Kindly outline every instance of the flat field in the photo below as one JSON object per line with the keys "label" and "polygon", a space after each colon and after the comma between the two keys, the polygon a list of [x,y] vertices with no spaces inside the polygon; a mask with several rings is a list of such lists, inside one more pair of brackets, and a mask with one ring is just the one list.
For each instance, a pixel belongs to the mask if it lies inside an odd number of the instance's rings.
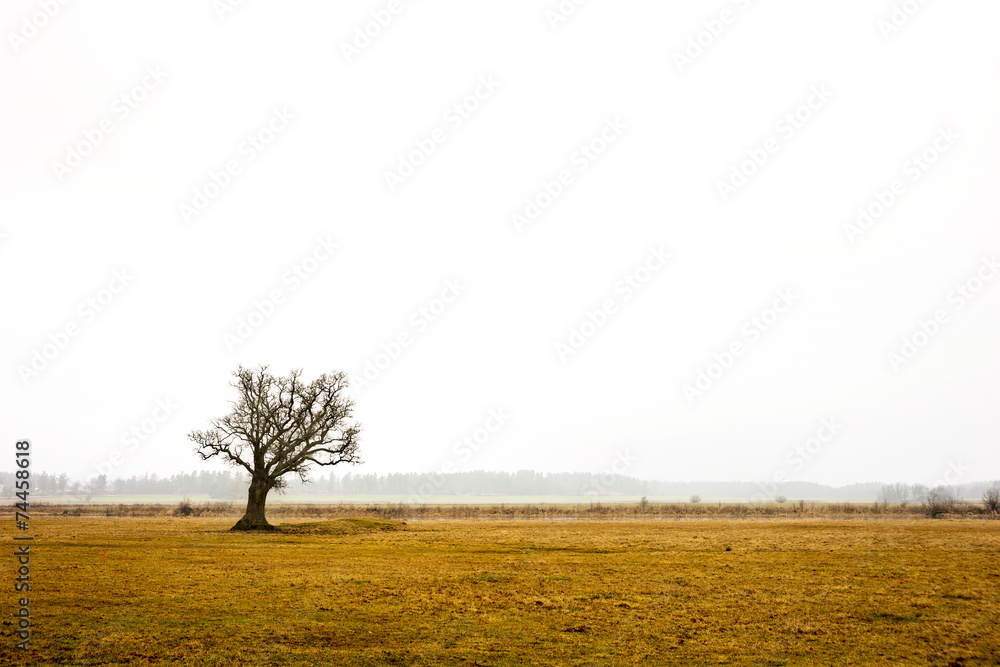
{"label": "flat field", "polygon": [[[30,602],[33,626],[30,652],[15,651],[10,620],[4,620],[0,664],[25,665],[657,665],[1000,665],[1000,520],[705,520],[387,521],[364,519],[285,524],[286,531],[270,534],[228,533],[233,518],[134,518],[38,517],[32,523]],[[0,571],[7,573],[4,619],[13,619],[15,557],[10,546]]]}

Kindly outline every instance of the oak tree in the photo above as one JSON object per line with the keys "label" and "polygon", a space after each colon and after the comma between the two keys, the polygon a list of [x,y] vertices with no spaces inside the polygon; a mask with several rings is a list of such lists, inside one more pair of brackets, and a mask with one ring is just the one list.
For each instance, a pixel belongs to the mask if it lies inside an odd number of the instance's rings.
{"label": "oak tree", "polygon": [[247,369],[240,366],[233,374],[232,386],[238,391],[238,398],[232,402],[232,411],[227,416],[212,420],[210,430],[191,432],[188,437],[197,444],[195,451],[204,461],[217,457],[232,465],[242,467],[251,475],[245,514],[231,530],[274,530],[265,518],[265,505],[268,492],[286,487],[286,475],[295,474],[304,482],[309,481],[309,472],[313,466],[330,466],[342,463],[360,464],[358,449],[361,427],[353,418],[354,402],[347,396],[348,376],[342,372],[321,375],[307,385],[301,380],[301,370],[293,370],[288,376],[273,376],[265,365],[255,369]]}

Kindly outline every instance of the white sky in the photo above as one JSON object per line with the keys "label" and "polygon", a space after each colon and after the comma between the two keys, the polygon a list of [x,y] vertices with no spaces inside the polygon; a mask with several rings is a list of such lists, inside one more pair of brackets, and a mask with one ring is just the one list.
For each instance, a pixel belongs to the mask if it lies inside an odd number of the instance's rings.
{"label": "white sky", "polygon": [[[202,468],[184,435],[227,411],[229,374],[240,364],[360,374],[388,342],[408,333],[410,344],[357,395],[357,415],[365,426],[362,472],[469,469],[618,472],[671,480],[761,480],[783,471],[791,478],[838,484],[873,480],[933,483],[957,467],[949,482],[999,477],[1000,279],[987,281],[971,300],[952,292],[999,256],[1000,44],[995,35],[1000,6],[993,2],[928,3],[885,39],[877,23],[892,14],[891,2],[616,2],[592,0],[553,29],[545,14],[559,2],[404,1],[387,26],[349,63],[342,45],[390,2],[244,2],[221,18],[212,0],[69,2],[34,32],[38,2],[7,0],[0,15],[0,128],[1,442],[32,438],[35,468],[89,477],[117,449],[123,457],[111,476]],[[850,242],[844,227],[897,179],[904,189],[881,218]],[[565,170],[571,183],[521,234],[511,218]],[[562,359],[556,348],[609,298],[615,310],[582,348]],[[896,370],[888,356],[940,309],[946,319],[919,352]],[[181,209],[231,160],[240,170],[203,211],[185,221]],[[736,341],[744,352],[692,403],[682,390]],[[277,289],[283,300],[249,338],[230,349],[224,337]],[[771,147],[767,161],[725,203],[717,187],[748,154]],[[384,175],[431,136],[447,139],[392,192]],[[730,21],[697,58],[679,68],[674,55],[725,9]],[[107,118],[111,131],[68,175],[56,166]],[[469,456],[454,450],[499,408],[505,423]],[[671,255],[636,292],[615,284],[649,261],[651,248]],[[303,283],[288,273],[316,253],[320,237],[340,244]],[[795,301],[765,332],[748,333],[782,289]],[[786,458],[816,435],[826,417],[840,424],[832,440],[812,443],[809,461]],[[124,269],[128,284],[97,314],[86,307]],[[450,282],[460,293],[428,326],[421,314]],[[75,324],[76,335],[29,374],[33,356]],[[574,152],[603,133],[614,140],[593,161]],[[815,108],[793,133],[781,120],[809,100]],[[448,110],[477,91],[484,100],[463,119]],[[243,143],[273,122],[273,142],[258,150]],[[926,149],[938,160],[924,171],[903,164]],[[146,422],[142,442],[123,439]]]}

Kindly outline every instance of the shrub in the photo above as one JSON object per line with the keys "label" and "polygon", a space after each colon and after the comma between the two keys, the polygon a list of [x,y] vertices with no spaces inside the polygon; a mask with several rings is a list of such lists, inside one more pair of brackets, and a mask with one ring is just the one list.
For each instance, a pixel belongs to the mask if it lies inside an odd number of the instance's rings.
{"label": "shrub", "polygon": [[982,501],[987,512],[994,515],[1000,513],[1000,488],[995,485],[983,493]]}
{"label": "shrub", "polygon": [[940,486],[934,489],[927,491],[921,504],[921,509],[925,516],[929,518],[933,518],[953,511],[957,502],[954,493],[946,487]]}
{"label": "shrub", "polygon": [[189,499],[186,497],[179,502],[177,507],[174,511],[174,516],[183,516],[185,517],[192,516],[195,512],[194,508],[191,504]]}
{"label": "shrub", "polygon": [[690,501],[692,504],[696,504],[701,502],[701,499],[700,495],[695,494],[690,497]]}

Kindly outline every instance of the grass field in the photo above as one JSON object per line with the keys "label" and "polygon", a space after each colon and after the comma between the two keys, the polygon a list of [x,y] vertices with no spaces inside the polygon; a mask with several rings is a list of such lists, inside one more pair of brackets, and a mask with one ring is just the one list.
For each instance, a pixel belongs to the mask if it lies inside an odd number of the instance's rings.
{"label": "grass field", "polygon": [[[33,520],[31,605],[34,631],[29,655],[13,649],[12,627],[5,620],[0,665],[493,665],[1000,665],[1000,521],[978,520],[409,521],[362,519],[288,523],[280,534],[228,533],[232,518],[38,518]],[[2,570],[14,579],[13,547]]]}

